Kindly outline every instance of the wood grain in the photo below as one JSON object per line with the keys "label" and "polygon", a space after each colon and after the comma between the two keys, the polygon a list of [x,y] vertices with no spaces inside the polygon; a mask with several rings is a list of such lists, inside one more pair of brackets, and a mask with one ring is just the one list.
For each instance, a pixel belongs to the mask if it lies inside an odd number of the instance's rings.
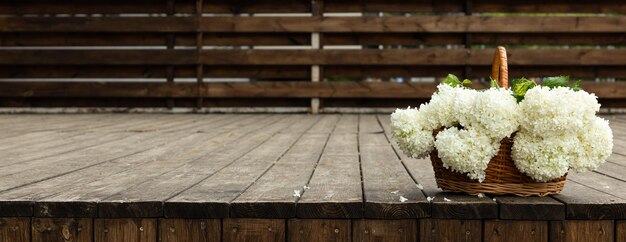
{"label": "wood grain", "polygon": [[221,221],[217,219],[159,219],[159,241],[166,242],[180,242],[184,241],[189,242],[221,242]]}
{"label": "wood grain", "polygon": [[430,214],[430,205],[423,193],[417,188],[416,184],[399,159],[390,144],[382,130],[375,116],[368,115],[366,116],[360,116],[359,129],[359,148],[363,181],[364,205],[364,214],[365,218],[380,218],[391,219],[428,217]]}
{"label": "wood grain", "polygon": [[31,241],[30,230],[30,218],[10,217],[0,217],[0,242],[27,242]]}
{"label": "wood grain", "polygon": [[282,219],[223,219],[223,232],[222,239],[224,242],[247,241],[269,241],[284,242],[286,239],[286,222]]}
{"label": "wood grain", "polygon": [[468,242],[477,241],[482,241],[482,222],[479,220],[458,220],[436,219],[421,219],[419,224],[420,228],[420,241],[428,242],[443,241],[470,241]]}
{"label": "wood grain", "polygon": [[33,218],[32,223],[32,242],[88,242],[93,241],[93,219],[62,218]]}
{"label": "wood grain", "polygon": [[344,242],[352,241],[352,225],[350,220],[313,219],[290,219],[287,226],[288,230],[288,235],[289,241],[298,242],[323,242],[327,241]]}
{"label": "wood grain", "polygon": [[404,242],[417,241],[418,232],[417,227],[417,220],[353,220],[353,241],[361,241],[365,242],[374,241],[385,241]]}
{"label": "wood grain", "polygon": [[498,220],[486,220],[484,223],[484,242],[493,242],[498,241],[503,242],[512,241],[510,242],[519,241],[525,241],[548,242],[548,221],[520,221]]}
{"label": "wood grain", "polygon": [[363,218],[363,204],[362,206],[363,195],[359,163],[359,156],[357,136],[358,126],[358,116],[354,115],[342,115],[328,141],[327,145],[313,174],[308,184],[309,189],[306,189],[297,203],[297,217],[302,218]]}
{"label": "wood grain", "polygon": [[95,219],[94,224],[94,234],[95,242],[115,242],[119,241],[138,242],[157,242],[157,219],[142,219],[138,218],[136,219]]}
{"label": "wood grain", "polygon": [[617,220],[619,221],[615,221],[616,225],[615,233],[616,237],[616,242],[626,242],[626,221],[622,220]]}
{"label": "wood grain", "polygon": [[[379,32],[441,32],[445,33],[456,32],[478,33],[489,32],[515,32],[519,33],[536,32],[551,32],[555,33],[574,32],[615,32],[619,33],[625,30],[624,24],[626,18],[622,16],[613,16],[600,18],[594,17],[514,16],[421,16],[399,17],[394,16],[349,18],[341,17],[271,17],[257,18],[235,17],[213,17],[201,19],[199,25],[200,30],[208,32],[322,32],[360,32],[364,33]],[[17,29],[22,26],[16,24],[14,28],[4,28],[9,31]]]}
{"label": "wood grain", "polygon": [[560,242],[589,241],[607,242],[614,241],[615,234],[614,233],[614,221],[610,220],[568,220],[564,221],[550,221],[550,241]]}

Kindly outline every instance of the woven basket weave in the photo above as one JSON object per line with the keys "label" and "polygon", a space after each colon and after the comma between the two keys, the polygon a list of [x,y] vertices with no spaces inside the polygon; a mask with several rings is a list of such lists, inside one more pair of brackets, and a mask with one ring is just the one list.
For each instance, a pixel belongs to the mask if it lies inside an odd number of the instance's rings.
{"label": "woven basket weave", "polygon": [[[538,182],[526,175],[522,173],[517,169],[511,156],[511,148],[513,144],[514,133],[511,138],[505,138],[501,141],[501,145],[496,156],[491,159],[485,172],[486,176],[485,180],[481,183],[476,180],[471,179],[465,174],[452,171],[444,167],[442,162],[435,149],[430,155],[437,184],[441,189],[458,192],[463,192],[474,195],[479,193],[490,194],[511,194],[521,196],[543,196],[558,193],[563,189],[566,179],[567,174],[559,178],[546,182]],[[497,81],[501,87],[508,87],[508,71],[505,47],[497,47],[494,57],[492,68],[492,78]]]}

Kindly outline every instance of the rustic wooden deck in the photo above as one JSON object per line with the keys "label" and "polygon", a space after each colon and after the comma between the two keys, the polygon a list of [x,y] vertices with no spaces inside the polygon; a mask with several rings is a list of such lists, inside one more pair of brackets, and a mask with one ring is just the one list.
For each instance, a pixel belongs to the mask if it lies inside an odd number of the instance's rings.
{"label": "rustic wooden deck", "polygon": [[0,115],[0,241],[247,241],[251,240],[286,241],[461,241],[626,241],[626,116],[608,116],[615,135],[614,155],[598,171],[581,174],[572,173],[563,192],[557,196],[524,198],[507,196],[481,197],[443,192],[436,187],[429,159],[408,159],[389,140],[389,115],[275,115],[265,114],[235,115],[98,114],[70,115]]}

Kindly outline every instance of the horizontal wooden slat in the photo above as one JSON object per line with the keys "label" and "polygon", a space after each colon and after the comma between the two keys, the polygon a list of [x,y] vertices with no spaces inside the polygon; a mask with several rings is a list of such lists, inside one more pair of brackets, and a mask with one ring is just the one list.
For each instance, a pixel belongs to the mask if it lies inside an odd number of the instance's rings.
{"label": "horizontal wooden slat", "polygon": [[[0,14],[14,14],[18,15],[23,14],[110,14],[133,13],[166,13],[170,11],[166,1],[144,0],[139,0],[130,2],[122,0],[95,0],[85,1],[63,0],[5,0],[0,3]],[[195,1],[191,0],[178,0],[173,3],[174,11],[178,13],[195,13]]]}
{"label": "horizontal wooden slat", "polygon": [[[209,65],[314,65],[351,65],[355,64],[368,65],[491,65],[492,50],[483,49],[447,49],[432,48],[428,49],[389,49],[381,50],[371,49],[349,50],[205,50],[201,52],[199,58],[201,63]],[[611,66],[626,65],[626,49],[603,50],[599,49],[508,49],[509,65],[531,65],[535,66],[542,65],[606,65]]]}
{"label": "horizontal wooden slat", "polygon": [[[476,33],[468,35],[467,42],[470,45],[574,45],[626,45],[626,33],[597,33],[591,34],[561,33],[557,34],[547,33],[536,34],[528,33]],[[454,33],[384,33],[380,34],[374,33],[327,33],[322,40],[322,45],[406,45],[410,46],[423,45],[461,45],[465,44],[466,35]]]}
{"label": "horizontal wooden slat", "polygon": [[[194,83],[107,83],[85,82],[70,83],[48,82],[1,82],[0,97],[174,97],[181,98],[198,96],[212,98],[230,98],[243,97],[266,98],[276,97],[291,98],[309,98],[313,97],[326,98],[429,98],[436,89],[436,83],[403,83],[379,82],[279,82],[204,83],[201,87],[203,91],[198,92],[198,84]],[[604,83],[591,83],[583,82],[582,86],[584,90],[595,93],[601,98],[620,98],[626,96],[626,82]],[[485,88],[485,84],[473,84],[477,88]]]}
{"label": "horizontal wooden slat", "polygon": [[197,60],[196,51],[192,50],[0,50],[0,65],[31,65],[35,64],[48,65],[167,65],[169,64],[174,65],[195,64]]}
{"label": "horizontal wooden slat", "polygon": [[579,16],[426,16],[397,17],[390,17],[204,17],[198,20],[194,17],[69,17],[65,18],[43,17],[0,17],[0,31],[11,32],[135,32],[139,31],[148,32],[191,32],[197,29],[206,32],[353,32],[373,33],[380,32],[391,33],[395,32],[416,33],[422,32],[445,33],[583,33],[623,33],[626,29],[626,16],[603,16],[599,17]]}
{"label": "horizontal wooden slat", "polygon": [[[28,33],[5,32],[0,34],[0,46],[143,46],[166,46],[167,33],[80,33],[72,32],[46,33],[42,32]],[[571,33],[552,34],[548,33],[537,34],[523,33],[476,33],[470,35],[468,39],[468,45],[612,45],[626,45],[626,33],[587,33],[583,34]],[[404,45],[408,46],[429,45],[441,46],[448,45],[463,45],[465,41],[465,34],[457,33],[327,33],[321,40],[321,45]],[[304,33],[205,33],[203,39],[203,45],[230,46],[279,45],[310,45],[310,34]],[[192,33],[176,33],[173,37],[175,46],[196,46],[196,36]]]}
{"label": "horizontal wooden slat", "polygon": [[[586,1],[577,0],[573,1],[569,0],[559,0],[547,2],[539,0],[523,1],[522,2],[513,0],[499,1],[492,0],[488,1],[470,1],[473,12],[523,12],[534,13],[538,12],[561,13],[625,13],[626,9],[622,3],[618,0]],[[413,12],[428,13],[461,12],[465,11],[465,1],[459,0],[442,0],[438,1],[422,0],[394,0],[390,1],[364,0],[352,1],[340,0],[338,1],[325,1],[323,11],[326,12]],[[307,12],[307,1],[296,1],[298,0],[285,1],[281,8],[277,8],[272,4],[271,0],[262,0],[239,2],[235,2],[224,0],[220,0],[205,3],[205,11],[219,13],[245,13],[268,12]]]}
{"label": "horizontal wooden slat", "polygon": [[199,28],[203,31],[210,32],[361,32],[365,33],[380,32],[435,32],[440,33],[453,32],[476,33],[526,33],[530,32],[541,33],[581,33],[602,32],[623,33],[626,29],[626,16],[581,17],[561,16],[499,16],[495,17],[485,16],[413,16],[409,17],[206,17],[201,19]]}
{"label": "horizontal wooden slat", "polygon": [[0,17],[0,31],[5,32],[192,32],[196,30],[197,25],[197,21],[195,17]]}
{"label": "horizontal wooden slat", "polygon": [[[199,63],[209,65],[360,65],[491,65],[492,50],[470,49],[446,49],[433,48],[429,49],[393,49],[379,50],[373,49],[351,50],[204,50],[199,53]],[[192,50],[1,50],[0,55],[0,65],[154,65],[165,64],[180,65],[197,63],[196,52]],[[551,66],[561,66],[565,65],[576,66],[615,66],[626,65],[626,49],[510,49],[508,53],[510,65]]]}

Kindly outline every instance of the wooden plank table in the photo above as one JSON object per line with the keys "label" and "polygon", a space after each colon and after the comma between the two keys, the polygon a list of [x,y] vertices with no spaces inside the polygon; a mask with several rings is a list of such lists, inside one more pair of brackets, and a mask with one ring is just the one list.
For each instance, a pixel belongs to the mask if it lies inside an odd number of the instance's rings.
{"label": "wooden plank table", "polygon": [[604,116],[609,120],[614,133],[614,154],[597,171],[577,174],[572,172],[562,193],[548,197],[474,196],[441,191],[436,185],[429,159],[414,159],[406,157],[391,140],[388,115],[222,114],[199,115],[127,114],[25,115],[0,115],[0,241],[322,241],[516,241],[626,241],[626,115]]}

